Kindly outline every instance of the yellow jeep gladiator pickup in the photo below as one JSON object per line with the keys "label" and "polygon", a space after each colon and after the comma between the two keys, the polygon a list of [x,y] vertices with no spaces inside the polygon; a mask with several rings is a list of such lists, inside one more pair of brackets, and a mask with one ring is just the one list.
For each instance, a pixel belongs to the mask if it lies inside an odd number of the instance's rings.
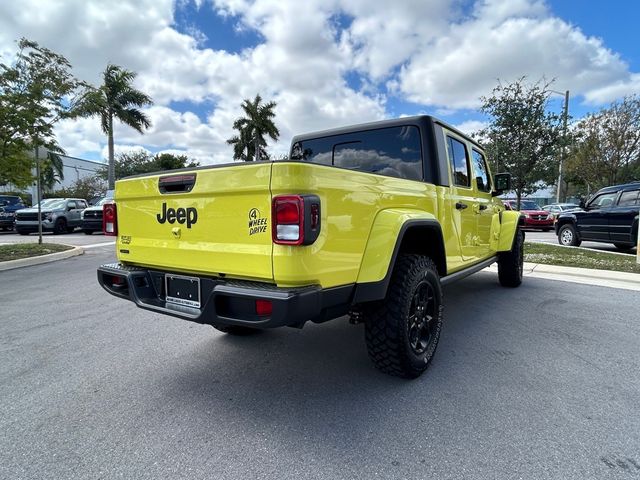
{"label": "yellow jeep gladiator pickup", "polygon": [[301,327],[308,321],[319,323],[350,314],[354,323],[363,322],[368,353],[380,371],[414,379],[426,369],[438,344],[443,318],[442,286],[497,263],[500,284],[516,288],[522,280],[524,234],[519,230],[519,212],[506,211],[497,195],[511,187],[509,174],[491,175],[482,147],[464,134],[431,116],[414,116],[295,136],[288,160],[215,165],[125,178],[116,183],[114,203],[104,205],[103,222],[105,234],[116,236],[118,263],[102,265],[98,270],[98,282],[110,293],[152,311],[210,325],[228,334],[245,334],[260,329],[284,326]]}

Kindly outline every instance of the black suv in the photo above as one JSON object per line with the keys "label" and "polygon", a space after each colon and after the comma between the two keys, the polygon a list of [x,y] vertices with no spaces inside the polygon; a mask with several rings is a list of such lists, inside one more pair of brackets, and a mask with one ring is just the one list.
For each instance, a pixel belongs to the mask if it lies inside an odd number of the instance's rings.
{"label": "black suv", "polygon": [[14,228],[15,212],[26,207],[21,198],[17,196],[9,195],[0,195],[0,206],[4,208],[0,215],[0,230],[11,230]]}
{"label": "black suv", "polygon": [[627,184],[607,187],[600,190],[591,197],[583,207],[585,211],[575,211],[563,213],[558,216],[555,225],[555,231],[558,236],[559,244],[567,246],[579,246],[582,241],[591,241],[607,243],[613,243],[618,249],[627,250],[637,245],[638,237],[638,226],[640,207],[640,181]]}

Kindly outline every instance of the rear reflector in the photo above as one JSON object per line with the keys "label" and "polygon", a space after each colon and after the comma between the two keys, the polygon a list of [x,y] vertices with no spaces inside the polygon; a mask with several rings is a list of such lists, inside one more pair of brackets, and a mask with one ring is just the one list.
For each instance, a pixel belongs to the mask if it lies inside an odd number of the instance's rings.
{"label": "rear reflector", "polygon": [[117,236],[117,209],[115,203],[107,203],[103,205],[103,231],[104,235],[109,236]]}
{"label": "rear reflector", "polygon": [[262,316],[267,316],[272,314],[272,302],[269,300],[256,300],[256,311],[257,315]]}

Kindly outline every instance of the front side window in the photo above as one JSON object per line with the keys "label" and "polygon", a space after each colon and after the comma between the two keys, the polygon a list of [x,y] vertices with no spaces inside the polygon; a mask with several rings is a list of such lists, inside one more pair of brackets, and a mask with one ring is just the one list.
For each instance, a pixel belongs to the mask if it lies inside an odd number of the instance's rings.
{"label": "front side window", "polygon": [[423,180],[421,140],[419,129],[415,126],[399,126],[312,139],[299,141],[292,146],[291,159],[328,165],[365,172],[413,180]]}
{"label": "front side window", "polygon": [[470,168],[466,147],[463,143],[449,136],[447,138],[449,158],[453,175],[453,180],[455,185],[470,188]]}
{"label": "front side window", "polygon": [[474,171],[478,190],[485,192],[491,192],[491,185],[489,179],[487,164],[483,154],[473,148],[472,152]]}
{"label": "front side window", "polygon": [[617,192],[612,192],[614,193],[609,193],[600,195],[596,197],[593,201],[589,203],[589,209],[604,208],[612,206],[614,204],[616,196],[617,196]]}

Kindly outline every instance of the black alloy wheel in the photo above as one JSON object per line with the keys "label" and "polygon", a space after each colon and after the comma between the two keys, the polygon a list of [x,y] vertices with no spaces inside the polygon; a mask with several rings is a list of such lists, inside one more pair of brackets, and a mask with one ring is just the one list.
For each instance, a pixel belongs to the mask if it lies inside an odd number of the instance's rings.
{"label": "black alloy wheel", "polygon": [[436,316],[436,303],[433,289],[427,281],[422,281],[417,286],[414,293],[409,311],[408,332],[409,343],[413,351],[416,355],[422,355],[428,348],[430,344],[435,338],[437,323],[435,320]]}

